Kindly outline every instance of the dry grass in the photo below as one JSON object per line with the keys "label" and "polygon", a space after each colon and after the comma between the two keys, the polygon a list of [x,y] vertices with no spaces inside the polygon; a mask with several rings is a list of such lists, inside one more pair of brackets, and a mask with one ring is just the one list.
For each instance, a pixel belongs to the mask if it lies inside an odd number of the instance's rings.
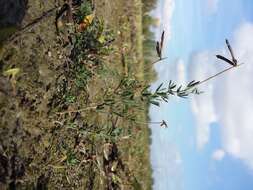
{"label": "dry grass", "polygon": [[[11,43],[4,45],[1,54],[1,73],[11,68],[20,68],[21,72],[17,75],[14,92],[7,78],[1,75],[0,81],[6,85],[2,87],[7,94],[0,93],[0,112],[1,116],[0,127],[0,154],[10,162],[15,158],[17,162],[16,168],[25,167],[25,172],[13,179],[11,175],[6,175],[6,184],[1,184],[0,188],[7,188],[9,183],[14,180],[17,188],[47,187],[51,189],[111,189],[113,184],[116,189],[143,189],[150,189],[152,184],[149,160],[149,133],[148,126],[134,123],[126,119],[110,115],[106,108],[103,113],[92,110],[79,113],[57,114],[57,112],[69,111],[95,105],[103,101],[103,94],[112,91],[119,84],[119,79],[116,75],[112,75],[111,71],[116,71],[122,75],[134,77],[144,81],[143,72],[144,68],[142,50],[142,17],[140,0],[120,1],[99,0],[95,2],[95,12],[97,16],[104,19],[106,28],[111,29],[116,39],[108,55],[96,55],[103,63],[105,68],[110,68],[107,72],[91,65],[88,70],[91,74],[82,92],[75,88],[69,91],[74,94],[61,94],[62,90],[66,84],[70,87],[75,83],[69,74],[73,63],[68,61],[72,50],[62,45],[66,42],[66,30],[60,37],[56,35],[54,24],[54,17],[50,17],[20,36]],[[31,4],[24,22],[26,24],[46,11],[55,6],[54,1],[43,3],[36,1]],[[129,115],[137,115],[137,120],[147,124],[147,105],[142,104],[143,111],[131,109]],[[112,121],[117,123],[117,128],[124,131],[120,133],[114,129],[113,136],[106,134],[107,126],[112,125]],[[86,77],[86,73],[76,69],[75,74]],[[7,167],[8,173],[13,172],[11,167]],[[84,60],[85,64],[90,65],[88,61]],[[117,168],[112,173],[112,167]],[[4,159],[0,158],[1,165]],[[106,155],[111,158],[106,160]]]}

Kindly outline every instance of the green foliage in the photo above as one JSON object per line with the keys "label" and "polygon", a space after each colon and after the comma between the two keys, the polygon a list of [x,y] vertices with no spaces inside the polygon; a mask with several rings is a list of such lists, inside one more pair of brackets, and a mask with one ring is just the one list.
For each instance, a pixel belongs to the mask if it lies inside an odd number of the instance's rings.
{"label": "green foliage", "polygon": [[144,14],[148,13],[153,10],[154,10],[157,4],[157,0],[142,0],[143,6],[143,12]]}
{"label": "green foliage", "polygon": [[77,124],[73,123],[69,123],[71,124],[67,125],[67,128],[72,129],[77,129],[78,128]]}
{"label": "green foliage", "polygon": [[80,7],[75,14],[76,19],[77,23],[79,23],[83,20],[85,16],[92,14],[93,10],[92,6],[92,2],[88,0],[88,1],[83,2]]}
{"label": "green foliage", "polygon": [[92,75],[91,71],[87,69],[84,65],[79,65],[74,68],[75,74],[75,83],[78,88],[84,89],[86,86],[88,81],[92,76]]}
{"label": "green foliage", "polygon": [[[53,101],[55,106],[63,104],[68,105],[76,102],[81,90],[88,96],[86,93],[86,88],[88,83],[95,73],[99,71],[103,64],[103,56],[108,55],[112,50],[110,45],[113,40],[113,33],[109,30],[104,29],[104,22],[95,16],[89,24],[82,30],[78,31],[74,31],[68,35],[72,42],[70,58],[71,60],[68,64],[68,68],[64,74],[65,77],[63,79],[59,79],[57,86],[59,89],[54,97]],[[92,1],[85,1],[77,11],[73,13],[74,15],[74,25],[78,28],[80,22],[88,15],[94,14],[93,12]]]}
{"label": "green foliage", "polygon": [[103,21],[102,21],[95,17],[91,25],[89,26],[83,31],[75,34],[75,44],[72,53],[72,57],[76,63],[84,63],[84,59],[87,63],[87,61],[91,61],[90,63],[94,66],[102,64],[101,63],[101,56],[106,55],[108,55],[112,50],[109,45],[113,39],[113,35],[112,32],[104,30],[104,26]]}
{"label": "green foliage", "polygon": [[91,24],[90,26],[89,26],[83,31],[75,34],[75,44],[73,49],[73,53],[74,53],[73,57],[76,57],[78,62],[79,62],[87,58],[89,54],[93,53],[97,54],[99,50],[102,46],[98,39],[102,33],[103,31],[103,24],[99,19],[95,18]]}
{"label": "green foliage", "polygon": [[[118,86],[106,89],[100,102],[97,102],[96,111],[100,113],[107,113],[122,118],[126,119],[132,122],[138,122],[138,116],[132,113],[131,109],[143,110],[143,105],[151,104],[159,106],[161,101],[168,102],[170,96],[177,96],[182,98],[186,98],[191,94],[197,94],[201,93],[197,90],[196,86],[199,82],[192,81],[186,87],[174,84],[171,80],[167,88],[161,83],[154,92],[150,92],[149,87],[144,84],[144,83],[133,76],[129,75],[123,76],[115,72],[113,68],[104,67],[102,55],[108,54],[111,50],[109,45],[113,38],[113,34],[109,31],[104,29],[104,23],[99,19],[96,16],[91,23],[84,30],[74,33],[73,37],[74,45],[71,53],[71,57],[73,62],[70,66],[70,71],[68,77],[71,78],[76,86],[66,87],[64,93],[69,95],[65,95],[65,103],[67,104],[75,103],[78,90],[86,90],[86,87],[89,81],[93,76],[94,72],[102,76],[106,74],[120,79]],[[83,3],[79,10],[77,12],[75,21],[77,24],[88,15],[93,14],[92,2],[88,1]],[[144,26],[147,37],[153,39],[149,27],[156,22],[147,13],[144,17],[145,26]],[[106,133],[99,133],[101,132],[93,134],[94,137],[99,137],[108,138]],[[164,36],[164,32],[159,45],[161,52]],[[148,5],[152,7],[154,2],[150,1]],[[147,50],[147,53],[151,49],[151,45]],[[152,44],[152,40],[146,43]],[[111,137],[115,133],[110,133]],[[160,60],[162,58],[160,52]],[[99,70],[96,68],[100,66]]]}
{"label": "green foliage", "polygon": [[71,151],[69,151],[67,155],[67,161],[66,159],[67,165],[72,166],[78,164],[80,161],[76,158],[75,154]]}
{"label": "green foliage", "polygon": [[143,42],[143,52],[144,58],[143,56],[144,62],[144,76],[146,80],[150,81],[155,79],[155,74],[150,75],[151,73],[155,73],[153,70],[153,65],[149,63],[153,62],[156,54],[155,43],[155,35],[153,31],[151,29],[152,27],[156,27],[158,20],[154,18],[150,15],[150,13],[156,5],[157,0],[149,0],[145,1],[143,0],[142,3],[143,3],[142,24]]}
{"label": "green foliage", "polygon": [[202,93],[195,87],[201,82],[199,81],[192,81],[187,85],[184,88],[182,85],[178,85],[171,81],[170,81],[166,89],[166,86],[165,88],[163,83],[159,85],[155,91],[153,93],[149,91],[149,86],[143,89],[142,94],[142,99],[147,101],[152,104],[158,106],[160,106],[160,101],[168,102],[170,96],[177,96],[181,98],[186,98],[191,94],[198,94]]}
{"label": "green foliage", "polygon": [[74,103],[76,101],[76,97],[71,95],[65,95],[65,101],[69,104]]}

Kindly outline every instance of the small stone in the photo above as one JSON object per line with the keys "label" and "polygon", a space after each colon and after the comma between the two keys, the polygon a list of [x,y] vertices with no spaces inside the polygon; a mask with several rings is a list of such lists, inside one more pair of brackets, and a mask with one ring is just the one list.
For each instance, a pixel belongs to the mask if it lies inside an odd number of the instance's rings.
{"label": "small stone", "polygon": [[118,165],[118,161],[114,161],[112,164],[111,171],[114,172],[116,171]]}
{"label": "small stone", "polygon": [[109,143],[105,143],[107,144],[104,144],[103,152],[104,154],[104,158],[108,161],[112,152],[112,145]]}

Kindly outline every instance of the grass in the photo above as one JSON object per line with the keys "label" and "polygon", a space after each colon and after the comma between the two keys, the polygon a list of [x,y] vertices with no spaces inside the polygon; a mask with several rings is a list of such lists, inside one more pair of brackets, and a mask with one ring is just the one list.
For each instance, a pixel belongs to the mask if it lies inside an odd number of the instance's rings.
{"label": "grass", "polygon": [[[10,163],[13,157],[19,158],[17,168],[24,168],[24,172],[12,170],[12,167],[6,168],[9,173],[16,172],[22,174],[14,178],[7,174],[1,184],[1,188],[9,188],[11,183],[18,189],[42,187],[52,189],[150,189],[152,184],[149,160],[149,131],[147,125],[147,104],[139,99],[134,99],[141,91],[140,83],[144,82],[142,46],[142,23],[141,2],[137,0],[127,2],[121,1],[108,3],[104,7],[104,1],[95,2],[95,17],[91,24],[84,30],[80,32],[75,32],[75,27],[87,16],[91,14],[91,5],[89,0],[77,14],[75,25],[66,25],[60,29],[60,36],[56,35],[54,28],[54,18],[50,17],[23,34],[13,42],[3,46],[1,53],[1,73],[11,68],[19,68],[20,72],[16,75],[15,92],[10,88],[3,89],[9,96],[0,93],[1,114],[2,118],[0,123],[1,161],[6,160]],[[36,18],[45,11],[51,9],[52,1],[47,4],[30,4],[28,19]],[[0,80],[9,81],[7,77],[1,76]],[[68,42],[69,36],[73,40],[73,44]],[[103,10],[107,5],[109,10]]]}

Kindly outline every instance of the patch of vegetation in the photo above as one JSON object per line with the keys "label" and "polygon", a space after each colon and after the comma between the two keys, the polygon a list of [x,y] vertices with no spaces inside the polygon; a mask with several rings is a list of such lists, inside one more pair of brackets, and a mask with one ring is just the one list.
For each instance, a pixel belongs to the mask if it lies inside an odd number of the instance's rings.
{"label": "patch of vegetation", "polygon": [[[116,2],[117,6],[105,12],[101,11],[105,9],[97,1],[96,11],[91,1],[86,1],[80,6],[75,6],[73,10],[73,22],[67,22],[64,15],[59,20],[59,34],[52,28],[55,18],[49,17],[20,36],[22,43],[18,40],[14,41],[4,47],[1,53],[1,71],[9,72],[18,69],[14,82],[6,76],[0,76],[1,89],[0,98],[0,113],[2,118],[0,124],[0,164],[8,174],[1,181],[1,188],[31,189],[40,187],[52,189],[150,189],[152,184],[149,160],[149,131],[147,127],[147,102],[142,93],[148,82],[143,79],[143,68],[141,64],[142,56],[141,31],[141,1],[133,1],[129,2],[121,1]],[[30,3],[29,15],[36,15],[28,19],[32,20],[37,18],[39,14],[52,9],[53,0],[46,4]],[[101,13],[105,13],[104,20],[97,16]],[[115,11],[118,16],[112,19],[111,14]],[[14,178],[10,173],[16,173]],[[106,23],[109,19],[111,24]],[[9,163],[5,168],[5,163]],[[14,172],[13,168],[17,168]]]}

